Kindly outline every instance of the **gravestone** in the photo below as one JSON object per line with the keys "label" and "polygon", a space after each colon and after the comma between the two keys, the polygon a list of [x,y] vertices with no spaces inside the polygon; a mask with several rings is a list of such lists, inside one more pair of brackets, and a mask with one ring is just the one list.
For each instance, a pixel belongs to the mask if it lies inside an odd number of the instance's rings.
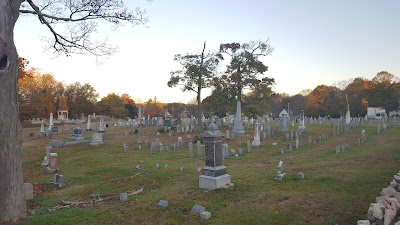
{"label": "gravestone", "polygon": [[197,152],[198,156],[202,156],[202,148],[200,140],[199,142],[198,140],[196,144],[197,146]]}
{"label": "gravestone", "polygon": [[278,165],[277,177],[274,178],[274,180],[282,180],[285,176],[286,173],[284,171],[283,161],[280,161]]}
{"label": "gravestone", "polygon": [[49,173],[53,173],[58,171],[59,170],[57,162],[57,153],[50,153],[49,156],[49,164],[47,168],[47,172]]}
{"label": "gravestone", "polygon": [[104,144],[103,139],[102,141],[103,134],[99,133],[96,133],[92,134],[92,139],[90,145],[93,146],[98,146],[102,144]]}
{"label": "gravestone", "polygon": [[337,146],[336,149],[336,154],[340,153],[340,146]]}
{"label": "gravestone", "polygon": [[244,128],[243,127],[241,116],[241,102],[239,101],[237,101],[237,108],[234,121],[234,126],[232,135],[233,134],[244,134],[245,132]]}
{"label": "gravestone", "polygon": [[33,185],[30,183],[24,183],[25,197],[26,200],[32,200],[33,198]]}
{"label": "gravestone", "polygon": [[91,115],[88,115],[88,119],[87,124],[86,131],[91,131],[92,130],[91,125]]}
{"label": "gravestone", "polygon": [[227,174],[227,168],[223,165],[222,144],[222,138],[224,135],[219,131],[217,126],[212,122],[208,127],[206,132],[200,135],[204,138],[205,150],[205,165],[202,170],[202,174],[199,178],[199,187],[205,189],[212,190],[220,188],[227,185],[231,183],[231,178],[229,174]]}
{"label": "gravestone", "polygon": [[193,206],[191,210],[191,213],[194,214],[200,215],[201,213],[205,211],[205,208],[201,206],[196,204],[196,205]]}
{"label": "gravestone", "polygon": [[124,151],[125,152],[129,152],[128,146],[125,144],[123,145]]}
{"label": "gravestone", "polygon": [[164,200],[160,200],[157,205],[158,206],[164,208],[168,206],[168,201]]}
{"label": "gravestone", "polygon": [[193,144],[194,143],[190,142],[188,144],[189,153],[188,151],[188,156],[189,158],[193,158]]}
{"label": "gravestone", "polygon": [[98,132],[105,132],[105,127],[104,120],[103,116],[100,116],[100,123],[98,128]]}
{"label": "gravestone", "polygon": [[84,136],[82,134],[82,129],[80,127],[77,127],[73,128],[73,134],[71,138],[72,139],[77,141],[82,140],[84,140]]}
{"label": "gravestone", "polygon": [[155,142],[151,142],[151,154],[153,154],[157,153],[156,147],[157,149],[157,143]]}
{"label": "gravestone", "polygon": [[166,143],[165,146],[165,151],[169,152],[170,150],[170,144]]}
{"label": "gravestone", "polygon": [[297,177],[301,179],[304,179],[305,177],[303,172],[299,172],[298,174],[297,172]]}
{"label": "gravestone", "polygon": [[255,147],[259,147],[261,144],[260,139],[260,135],[259,124],[257,123],[256,122],[255,126],[254,141],[253,139],[252,146]]}
{"label": "gravestone", "polygon": [[128,199],[128,194],[126,193],[121,193],[120,196],[120,201],[127,201]]}

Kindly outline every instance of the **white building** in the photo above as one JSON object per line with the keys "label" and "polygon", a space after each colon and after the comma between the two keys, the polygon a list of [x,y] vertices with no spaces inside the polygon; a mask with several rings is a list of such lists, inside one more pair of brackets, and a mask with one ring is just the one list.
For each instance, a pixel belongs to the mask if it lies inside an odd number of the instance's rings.
{"label": "white building", "polygon": [[288,118],[288,113],[284,108],[279,114],[279,118]]}
{"label": "white building", "polygon": [[386,114],[386,110],[381,108],[377,108],[369,107],[367,109],[367,114],[368,118],[373,119],[382,119],[384,118]]}

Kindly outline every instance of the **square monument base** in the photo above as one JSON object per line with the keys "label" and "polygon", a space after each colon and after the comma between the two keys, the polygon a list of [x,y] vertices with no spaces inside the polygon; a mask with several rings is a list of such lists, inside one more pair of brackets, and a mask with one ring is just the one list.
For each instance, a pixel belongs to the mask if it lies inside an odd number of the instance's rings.
{"label": "square monument base", "polygon": [[199,187],[205,189],[212,190],[220,188],[227,185],[231,183],[231,177],[229,174],[225,174],[217,177],[213,177],[204,175],[199,176]]}

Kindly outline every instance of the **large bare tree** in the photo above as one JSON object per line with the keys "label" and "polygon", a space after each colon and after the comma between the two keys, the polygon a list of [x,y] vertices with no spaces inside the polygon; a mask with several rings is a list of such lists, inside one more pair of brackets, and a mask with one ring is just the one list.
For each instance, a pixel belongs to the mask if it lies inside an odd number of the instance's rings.
{"label": "large bare tree", "polygon": [[21,131],[22,127],[19,118],[18,87],[18,57],[14,41],[14,26],[20,14],[27,14],[34,15],[44,25],[49,29],[51,36],[47,41],[49,49],[53,49],[55,54],[64,54],[69,55],[75,53],[85,54],[89,53],[99,56],[108,55],[116,52],[116,47],[104,41],[93,40],[91,36],[96,30],[99,19],[110,23],[115,28],[126,22],[135,25],[146,23],[145,11],[139,8],[129,11],[122,1],[118,0],[25,0],[0,0],[0,7],[0,195],[0,223],[14,222],[26,216],[26,205],[22,170]]}

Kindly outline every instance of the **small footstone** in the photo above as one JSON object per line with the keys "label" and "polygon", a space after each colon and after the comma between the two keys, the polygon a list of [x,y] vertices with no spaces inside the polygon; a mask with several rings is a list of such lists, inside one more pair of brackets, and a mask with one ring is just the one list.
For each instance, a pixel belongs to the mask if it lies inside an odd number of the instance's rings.
{"label": "small footstone", "polygon": [[357,223],[357,225],[370,225],[371,224],[369,220],[358,220]]}
{"label": "small footstone", "polygon": [[303,172],[299,172],[298,174],[297,172],[297,177],[301,179],[304,179],[305,177]]}
{"label": "small footstone", "polygon": [[211,213],[207,211],[203,211],[205,212],[200,213],[200,216],[201,220],[209,220],[211,216]]}
{"label": "small footstone", "polygon": [[127,201],[128,199],[128,194],[126,193],[121,193],[120,196],[120,201]]}
{"label": "small footstone", "polygon": [[157,205],[157,206],[162,207],[167,207],[168,205],[168,201],[162,200],[160,200]]}
{"label": "small footstone", "polygon": [[205,208],[201,206],[196,204],[196,205],[193,206],[191,210],[192,215],[193,214],[197,214],[199,215],[206,210],[205,209]]}

